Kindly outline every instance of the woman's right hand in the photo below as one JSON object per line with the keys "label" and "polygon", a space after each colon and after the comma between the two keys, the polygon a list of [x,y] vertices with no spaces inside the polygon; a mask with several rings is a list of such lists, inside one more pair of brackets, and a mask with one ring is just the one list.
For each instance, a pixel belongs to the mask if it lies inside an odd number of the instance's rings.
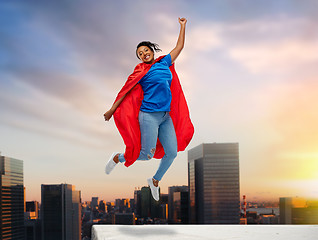
{"label": "woman's right hand", "polygon": [[114,112],[112,109],[108,110],[104,115],[105,121],[109,121],[111,118]]}

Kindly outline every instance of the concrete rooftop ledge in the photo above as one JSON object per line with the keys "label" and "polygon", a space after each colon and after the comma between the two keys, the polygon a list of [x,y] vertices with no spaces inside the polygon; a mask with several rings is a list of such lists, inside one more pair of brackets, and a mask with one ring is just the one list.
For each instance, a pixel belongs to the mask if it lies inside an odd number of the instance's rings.
{"label": "concrete rooftop ledge", "polygon": [[318,240],[318,225],[93,225],[92,230],[92,240],[132,240],[136,239],[159,240],[167,239],[176,240],[200,240],[204,239],[219,240],[269,240]]}

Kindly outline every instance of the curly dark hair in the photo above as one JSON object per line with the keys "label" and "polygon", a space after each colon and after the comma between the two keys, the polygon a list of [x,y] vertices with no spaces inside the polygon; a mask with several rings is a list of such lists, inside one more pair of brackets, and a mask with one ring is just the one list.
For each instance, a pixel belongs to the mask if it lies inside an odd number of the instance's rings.
{"label": "curly dark hair", "polygon": [[149,47],[152,52],[157,51],[155,52],[162,51],[159,47],[159,45],[155,43],[153,43],[149,41],[144,41],[140,42],[137,46],[136,51],[136,55],[138,59],[140,59],[137,52],[138,48],[142,46],[146,46]]}

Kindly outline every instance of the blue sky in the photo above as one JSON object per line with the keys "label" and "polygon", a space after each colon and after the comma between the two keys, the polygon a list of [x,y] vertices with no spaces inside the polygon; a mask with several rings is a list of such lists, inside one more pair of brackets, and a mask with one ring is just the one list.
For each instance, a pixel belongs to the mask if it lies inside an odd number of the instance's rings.
{"label": "blue sky", "polygon": [[[24,160],[25,181],[27,200],[40,200],[40,184],[70,183],[82,192],[83,200],[88,200],[94,195],[108,201],[117,198],[132,198],[134,188],[146,185],[146,179],[153,174],[159,164],[159,160],[137,163],[130,167],[118,166],[110,176],[104,175],[104,166],[112,151],[124,151],[124,145],[113,121],[103,122],[103,114],[112,104],[119,90],[138,61],[135,55],[135,48],[140,41],[149,40],[158,43],[163,50],[162,54],[168,54],[176,44],[179,30],[178,16],[188,18],[185,47],[175,64],[187,99],[195,129],[195,135],[188,149],[204,142],[240,142],[240,156],[241,192],[252,199],[266,198],[275,200],[279,196],[318,196],[313,188],[318,182],[318,157],[317,96],[318,58],[317,1],[141,1],[40,1],[0,1],[0,133],[0,150],[2,155]],[[167,192],[167,186],[187,184],[187,152],[180,153],[160,184],[163,192]]]}

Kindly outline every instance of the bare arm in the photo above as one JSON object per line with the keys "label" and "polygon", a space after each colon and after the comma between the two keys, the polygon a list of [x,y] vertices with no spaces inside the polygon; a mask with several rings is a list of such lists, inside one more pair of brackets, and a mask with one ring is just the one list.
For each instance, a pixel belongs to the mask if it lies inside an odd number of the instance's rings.
{"label": "bare arm", "polygon": [[117,101],[116,101],[110,109],[110,110],[107,111],[104,115],[105,121],[109,121],[115,111],[120,104],[124,99],[126,95],[125,95],[122,97]]}
{"label": "bare arm", "polygon": [[187,20],[184,18],[179,18],[180,27],[180,31],[178,39],[176,46],[170,53],[171,57],[171,61],[174,62],[179,55],[182,50],[184,46],[185,38],[185,28]]}

